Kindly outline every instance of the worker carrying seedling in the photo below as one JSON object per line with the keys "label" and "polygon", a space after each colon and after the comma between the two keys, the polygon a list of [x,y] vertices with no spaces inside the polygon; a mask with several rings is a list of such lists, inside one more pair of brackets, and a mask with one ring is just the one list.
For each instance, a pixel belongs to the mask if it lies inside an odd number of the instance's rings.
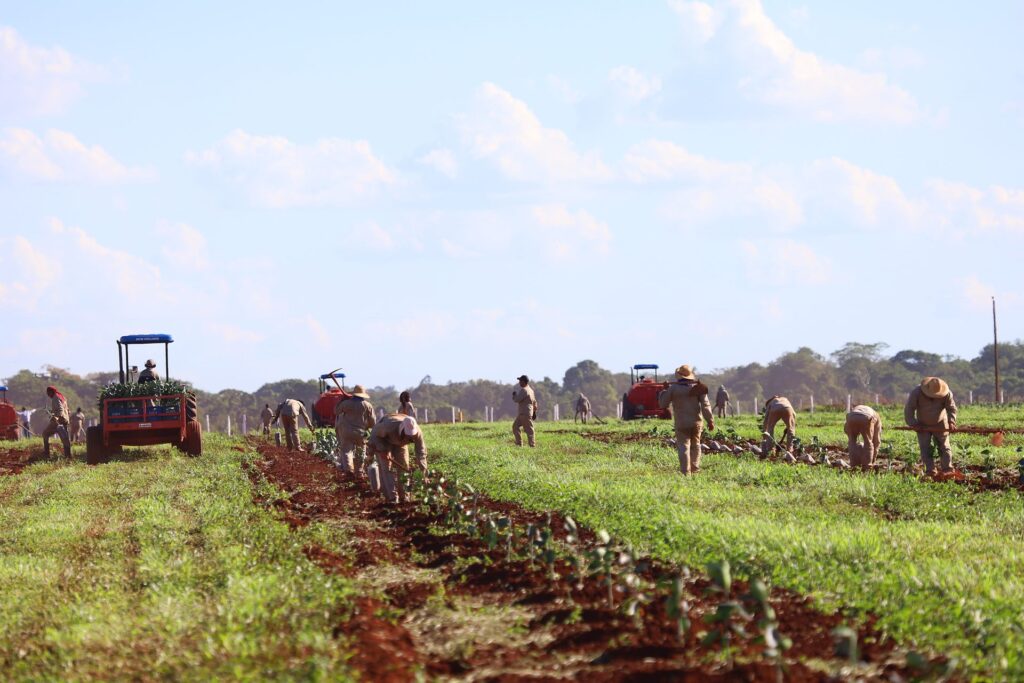
{"label": "worker carrying seedling", "polygon": [[305,420],[308,427],[313,431],[313,424],[302,402],[295,399],[287,399],[279,404],[271,422],[275,423],[280,419],[285,431],[287,445],[288,449],[302,451],[301,443],[298,430],[299,426],[298,421],[300,417]]}
{"label": "worker carrying seedling", "polygon": [[949,439],[949,430],[956,427],[957,408],[952,394],[946,382],[939,377],[925,377],[919,386],[914,388],[908,396],[904,412],[906,424],[917,432],[922,463],[928,475],[935,475],[933,443],[940,456],[940,470],[944,474],[952,471],[951,451]]}
{"label": "worker carrying seedling", "polygon": [[581,392],[580,392],[575,404],[575,410],[577,417],[578,415],[583,424],[587,423],[592,413],[591,404],[588,398]]}
{"label": "worker carrying seedling", "polygon": [[724,385],[720,385],[716,393],[715,412],[716,416],[723,417],[726,415],[727,407],[730,401],[730,396]]}
{"label": "worker carrying seedling", "polygon": [[145,363],[145,368],[138,374],[138,383],[141,384],[143,383],[159,381],[160,377],[159,375],[155,370],[156,364],[152,359],[148,359]]}
{"label": "worker carrying seedling", "polygon": [[85,416],[81,407],[78,407],[75,413],[70,416],[70,435],[73,442],[80,443],[84,441],[85,433],[84,426],[85,420]]}
{"label": "worker carrying seedling", "polygon": [[407,446],[413,444],[415,451],[416,467],[425,474],[427,470],[427,454],[422,431],[415,419],[409,416],[398,414],[388,414],[376,423],[370,432],[367,444],[367,457],[375,457],[385,500],[390,503],[407,502],[408,498],[403,477],[411,468]]}
{"label": "worker carrying seedling", "polygon": [[512,430],[516,446],[522,446],[521,430],[526,431],[529,447],[536,447],[534,424],[537,413],[537,402],[534,391],[529,385],[529,378],[525,374],[518,378],[519,386],[513,392],[512,397],[517,406],[517,416],[513,423]]}
{"label": "worker carrying seedling", "polygon": [[58,435],[62,441],[65,458],[72,458],[71,445],[68,432],[69,418],[69,411],[65,397],[53,386],[47,386],[46,395],[51,399],[50,420],[41,435],[43,439],[44,456],[48,457],[50,452],[49,441],[50,437]]}
{"label": "worker carrying seedling", "polygon": [[265,406],[260,413],[260,417],[262,425],[262,434],[268,436],[270,433],[270,427],[275,413],[270,409],[269,404],[265,404]]}
{"label": "worker carrying seedling", "polygon": [[658,394],[658,405],[663,410],[671,406],[674,421],[676,442],[681,473],[688,476],[700,472],[701,450],[701,436],[705,419],[708,423],[709,429],[714,431],[715,425],[708,394],[710,390],[697,379],[689,365],[681,365],[675,372],[676,381]]}
{"label": "worker carrying seedling", "polygon": [[766,401],[764,408],[764,417],[762,425],[762,431],[764,435],[761,459],[766,458],[778,444],[774,438],[774,431],[777,424],[781,421],[786,426],[783,435],[784,449],[791,449],[796,427],[795,412],[790,401],[784,397],[775,395]]}
{"label": "worker carrying seedling", "polygon": [[376,423],[373,406],[369,400],[369,396],[362,385],[357,385],[353,388],[351,397],[338,402],[335,407],[335,428],[338,441],[338,459],[336,463],[343,472],[363,477],[364,460],[366,441],[369,433]]}
{"label": "worker carrying seedling", "polygon": [[411,401],[411,397],[409,391],[403,391],[400,395],[400,405],[398,413],[406,415],[415,418],[417,417],[415,408]]}
{"label": "worker carrying seedling", "polygon": [[866,471],[873,465],[881,442],[881,419],[878,413],[871,407],[864,405],[856,405],[846,415],[844,430],[848,438],[848,447],[851,466],[858,467]]}

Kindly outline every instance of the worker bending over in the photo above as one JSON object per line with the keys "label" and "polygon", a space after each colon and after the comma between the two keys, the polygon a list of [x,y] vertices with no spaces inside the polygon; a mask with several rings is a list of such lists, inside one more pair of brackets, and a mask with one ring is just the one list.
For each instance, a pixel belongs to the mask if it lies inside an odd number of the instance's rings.
{"label": "worker bending over", "polygon": [[847,412],[844,430],[848,438],[848,446],[851,466],[858,467],[866,471],[874,464],[881,441],[881,418],[875,410],[865,405],[857,405]]}
{"label": "worker bending over", "polygon": [[279,404],[271,422],[275,423],[280,419],[285,431],[287,445],[288,449],[302,451],[301,443],[298,430],[299,426],[298,421],[300,417],[305,420],[308,427],[313,431],[313,424],[302,402],[295,399],[287,399]]}
{"label": "worker bending over", "polygon": [[427,470],[427,454],[422,432],[415,418],[400,414],[388,414],[376,423],[370,432],[366,450],[368,457],[375,457],[385,500],[390,503],[407,502],[408,496],[403,479],[404,474],[410,472],[411,468],[407,446],[414,445],[416,460],[416,467],[425,474]]}
{"label": "worker bending over", "polygon": [[764,436],[761,458],[766,458],[773,450],[777,443],[774,438],[775,427],[780,420],[786,426],[783,435],[786,450],[791,449],[796,425],[795,412],[789,400],[779,395],[773,395],[766,403],[764,409],[764,418],[762,428]]}

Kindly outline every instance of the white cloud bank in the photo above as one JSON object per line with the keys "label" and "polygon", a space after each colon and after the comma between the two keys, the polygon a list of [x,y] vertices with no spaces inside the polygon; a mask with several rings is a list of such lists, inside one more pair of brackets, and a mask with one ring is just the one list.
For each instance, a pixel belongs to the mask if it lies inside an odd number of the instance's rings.
{"label": "white cloud bank", "polygon": [[82,94],[84,84],[102,78],[104,73],[101,69],[82,60],[60,47],[45,48],[30,44],[20,36],[16,30],[8,26],[0,26],[0,113],[16,115],[49,115],[59,113]]}
{"label": "white cloud bank", "polygon": [[283,137],[254,135],[236,129],[211,148],[186,154],[186,161],[197,166],[213,169],[242,190],[255,204],[275,208],[349,205],[374,197],[384,189],[398,184],[397,172],[375,156],[368,142],[325,137],[310,144],[297,144]]}
{"label": "white cloud bank", "polygon": [[41,137],[30,130],[22,128],[7,128],[0,135],[0,170],[11,177],[46,182],[77,182],[97,184],[111,184],[152,179],[156,176],[154,170],[127,166],[117,160],[100,145],[87,145],[76,138],[72,133],[51,128]]}

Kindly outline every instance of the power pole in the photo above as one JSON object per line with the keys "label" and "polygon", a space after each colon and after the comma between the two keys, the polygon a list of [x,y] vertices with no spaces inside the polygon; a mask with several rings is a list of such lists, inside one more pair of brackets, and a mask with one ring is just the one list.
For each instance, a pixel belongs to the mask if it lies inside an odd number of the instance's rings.
{"label": "power pole", "polygon": [[992,298],[993,325],[994,353],[995,392],[995,403],[1001,403],[1001,397],[999,377],[999,367],[998,344],[997,330],[996,311],[996,306],[994,296]]}

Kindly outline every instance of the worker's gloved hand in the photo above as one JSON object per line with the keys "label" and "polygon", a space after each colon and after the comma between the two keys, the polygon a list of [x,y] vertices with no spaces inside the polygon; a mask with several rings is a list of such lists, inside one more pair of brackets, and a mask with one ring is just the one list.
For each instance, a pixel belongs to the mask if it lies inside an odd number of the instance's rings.
{"label": "worker's gloved hand", "polygon": [[709,429],[709,431],[714,431],[716,430],[716,426],[714,420],[710,421],[708,425]]}

